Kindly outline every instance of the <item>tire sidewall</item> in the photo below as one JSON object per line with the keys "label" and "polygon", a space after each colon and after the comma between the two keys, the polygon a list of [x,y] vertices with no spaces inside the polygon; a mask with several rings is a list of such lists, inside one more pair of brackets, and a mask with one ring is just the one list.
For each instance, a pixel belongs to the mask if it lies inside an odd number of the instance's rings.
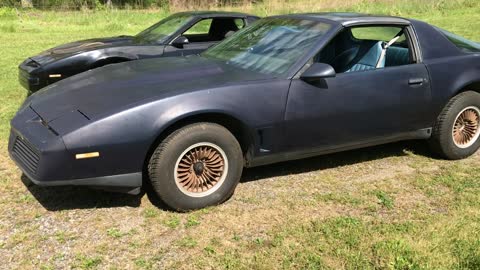
{"label": "tire sidewall", "polygon": [[[205,123],[188,126],[184,129],[185,132],[181,132],[174,134],[169,143],[163,147],[163,151],[156,167],[158,179],[152,179],[152,183],[155,190],[162,200],[171,207],[178,210],[188,210],[197,209],[221,203],[230,197],[239,181],[243,167],[243,160],[240,147],[234,136],[224,128],[215,124],[206,124]],[[203,197],[195,197],[189,196],[181,191],[176,183],[175,174],[175,167],[178,159],[183,152],[193,145],[206,142],[214,144],[223,150],[228,160],[228,168],[226,173],[226,177],[221,186],[211,194]]]}

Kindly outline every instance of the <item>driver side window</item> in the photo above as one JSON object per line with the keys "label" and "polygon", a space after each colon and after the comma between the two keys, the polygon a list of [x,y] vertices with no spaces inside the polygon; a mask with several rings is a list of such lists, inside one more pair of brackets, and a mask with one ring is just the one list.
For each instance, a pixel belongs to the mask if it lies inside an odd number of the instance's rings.
{"label": "driver side window", "polygon": [[413,63],[413,59],[409,41],[404,27],[392,26],[362,26],[360,27],[347,28],[340,33],[314,58],[314,62],[326,63],[332,66],[337,73],[344,73],[368,71],[396,66],[407,65]]}
{"label": "driver side window", "polygon": [[245,26],[243,19],[229,18],[212,18],[201,20],[195,24],[182,34],[192,43],[199,42],[215,42],[220,41],[242,28]]}
{"label": "driver side window", "polygon": [[211,26],[212,22],[212,19],[203,19],[198,22],[191,27],[185,32],[184,33],[185,36],[198,35],[207,35]]}

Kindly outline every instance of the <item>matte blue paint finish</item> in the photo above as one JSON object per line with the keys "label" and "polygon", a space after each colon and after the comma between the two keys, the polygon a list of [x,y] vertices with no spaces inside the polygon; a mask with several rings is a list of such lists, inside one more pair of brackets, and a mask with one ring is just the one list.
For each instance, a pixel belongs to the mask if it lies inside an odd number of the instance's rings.
{"label": "matte blue paint finish", "polygon": [[[449,99],[466,86],[480,82],[480,55],[462,53],[436,30],[425,23],[396,18],[346,15],[296,15],[290,16],[327,22],[334,26],[312,50],[305,53],[284,77],[276,77],[236,68],[219,61],[196,56],[142,60],[108,66],[80,74],[51,85],[29,97],[11,122],[12,130],[8,151],[22,170],[30,175],[37,183],[52,184],[69,184],[78,180],[106,177],[111,185],[114,180],[109,176],[122,175],[137,175],[131,182],[119,176],[119,187],[138,182],[138,173],[142,173],[148,154],[161,134],[174,124],[193,116],[213,114],[226,116],[242,124],[241,129],[247,136],[246,166],[253,166],[400,140],[428,138],[434,121]],[[300,75],[308,69],[311,59],[345,26],[372,24],[407,25],[413,38],[413,47],[418,43],[418,63],[361,72],[342,73],[335,76],[308,83],[300,79]],[[37,172],[31,172],[12,150],[17,136],[29,142],[40,154]],[[75,161],[75,154],[99,151],[101,157]],[[397,61],[402,61],[402,52],[395,52],[399,54]]]}

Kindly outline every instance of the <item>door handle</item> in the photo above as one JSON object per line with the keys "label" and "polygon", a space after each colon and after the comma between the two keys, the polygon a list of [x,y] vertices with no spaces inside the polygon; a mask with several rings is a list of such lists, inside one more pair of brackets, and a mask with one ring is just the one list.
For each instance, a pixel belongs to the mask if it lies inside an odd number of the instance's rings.
{"label": "door handle", "polygon": [[409,85],[422,85],[425,81],[426,83],[426,79],[422,78],[411,78],[413,79],[409,79]]}

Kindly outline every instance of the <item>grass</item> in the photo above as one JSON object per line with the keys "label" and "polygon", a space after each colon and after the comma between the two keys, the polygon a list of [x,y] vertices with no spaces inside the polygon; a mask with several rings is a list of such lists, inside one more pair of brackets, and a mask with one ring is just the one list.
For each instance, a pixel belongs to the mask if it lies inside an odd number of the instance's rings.
{"label": "grass", "polygon": [[[17,82],[17,65],[24,59],[54,45],[86,38],[136,33],[167,15],[163,10],[132,11],[128,10],[67,12],[0,9],[0,50],[2,57],[0,68],[0,162],[0,257],[8,269],[61,269],[65,268],[98,269],[122,268],[153,269],[173,268],[186,269],[405,269],[480,269],[480,155],[456,162],[432,159],[422,142],[401,143],[246,170],[234,197],[223,205],[185,214],[173,213],[157,208],[146,195],[132,196],[78,188],[53,188],[25,187],[20,180],[20,173],[7,156],[7,142],[10,120],[26,95]],[[297,1],[272,1],[257,5],[231,8],[261,15],[332,9],[333,4],[337,10],[392,14],[422,19],[475,40],[480,41],[480,2],[476,1],[403,1]]]}

